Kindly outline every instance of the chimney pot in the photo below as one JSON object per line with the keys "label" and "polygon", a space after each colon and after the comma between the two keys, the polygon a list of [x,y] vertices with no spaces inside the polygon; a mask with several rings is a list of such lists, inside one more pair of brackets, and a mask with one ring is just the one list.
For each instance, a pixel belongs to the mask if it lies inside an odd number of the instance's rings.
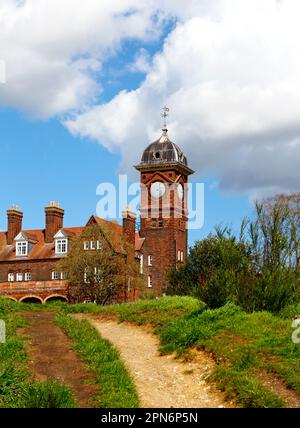
{"label": "chimney pot", "polygon": [[135,236],[136,218],[136,214],[133,212],[128,208],[127,207],[126,211],[122,212],[123,224],[123,233],[127,240],[130,245],[133,246],[133,251],[135,247]]}
{"label": "chimney pot", "polygon": [[60,208],[60,207],[58,203],[54,201],[50,201],[50,202],[45,208],[45,217],[46,215],[45,224],[45,242],[48,243],[52,243],[55,235],[59,230],[63,228],[64,209]]}
{"label": "chimney pot", "polygon": [[7,231],[7,243],[8,245],[12,245],[16,236],[21,232],[22,228],[22,224],[23,214],[16,205],[12,205],[7,211],[8,224]]}

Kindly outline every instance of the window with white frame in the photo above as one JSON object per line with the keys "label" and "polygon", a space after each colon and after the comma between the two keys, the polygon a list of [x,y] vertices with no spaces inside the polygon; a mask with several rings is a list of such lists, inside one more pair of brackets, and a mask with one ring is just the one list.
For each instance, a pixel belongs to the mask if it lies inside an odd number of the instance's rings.
{"label": "window with white frame", "polygon": [[153,258],[152,255],[149,255],[148,258],[148,266],[152,266],[153,262]]}
{"label": "window with white frame", "polygon": [[55,271],[53,271],[52,274],[52,280],[58,280],[59,278],[59,273]]}
{"label": "window with white frame", "polygon": [[184,253],[185,252],[181,251],[181,262],[185,261],[184,260]]}
{"label": "window with white frame", "polygon": [[10,272],[9,274],[8,272],[8,281],[10,282],[14,282],[14,273]]}
{"label": "window with white frame", "polygon": [[90,246],[89,248],[89,241],[84,241],[84,250],[89,250]]}
{"label": "window with white frame", "polygon": [[58,254],[65,254],[67,253],[68,241],[65,237],[64,239],[56,239],[55,246],[55,253]]}
{"label": "window with white frame", "polygon": [[94,241],[90,241],[90,248],[91,250],[95,250],[96,248],[96,242]]}
{"label": "window with white frame", "polygon": [[102,248],[102,242],[98,240],[97,241],[97,250],[103,249]]}
{"label": "window with white frame", "polygon": [[153,284],[152,283],[152,277],[150,274],[148,277],[148,288],[152,288]]}
{"label": "window with white frame", "polygon": [[66,273],[67,272],[61,272],[61,280],[65,280],[67,276]]}
{"label": "window with white frame", "polygon": [[21,242],[17,242],[16,245],[16,255],[19,256],[27,256],[28,254],[28,243],[27,241],[23,241]]}
{"label": "window with white frame", "polygon": [[179,249],[177,255],[177,260],[180,261],[181,259],[181,253]]}
{"label": "window with white frame", "polygon": [[20,272],[19,271],[16,275],[16,281],[18,282],[22,282],[23,280],[23,274]]}
{"label": "window with white frame", "polygon": [[143,255],[141,255],[140,258],[140,273],[143,274],[143,269],[144,271],[143,266]]}
{"label": "window with white frame", "polygon": [[31,281],[32,277],[32,276],[31,272],[26,272],[25,275],[25,281]]}

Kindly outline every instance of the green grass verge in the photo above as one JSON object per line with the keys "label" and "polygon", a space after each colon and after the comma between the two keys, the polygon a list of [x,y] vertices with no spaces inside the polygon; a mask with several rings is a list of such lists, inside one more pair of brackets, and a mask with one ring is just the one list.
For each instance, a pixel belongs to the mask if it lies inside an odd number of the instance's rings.
{"label": "green grass verge", "polygon": [[173,297],[165,297],[154,299],[141,300],[133,303],[128,303],[112,305],[102,307],[94,304],[80,304],[70,305],[62,303],[58,304],[63,311],[67,313],[86,313],[101,314],[110,313],[117,314],[121,322],[122,321],[131,321],[140,324],[149,323],[156,326],[161,326],[169,322],[170,320],[179,318],[197,311],[202,311],[206,305],[192,297],[181,297],[175,296]]}
{"label": "green grass verge", "polygon": [[[238,404],[245,407],[279,407],[284,405],[281,399],[262,386],[260,375],[263,371],[279,377],[291,388],[300,393],[300,345],[293,343],[291,337],[293,330],[291,326],[293,316],[300,314],[300,305],[296,304],[284,309],[281,314],[276,316],[266,312],[258,312],[249,314],[233,304],[228,304],[217,310],[208,310],[202,302],[190,297],[164,297],[159,299],[145,300],[128,304],[124,304],[101,307],[91,304],[68,305],[60,303],[54,306],[67,313],[86,312],[97,314],[114,314],[121,321],[128,321],[140,324],[152,324],[160,337],[162,353],[176,352],[179,354],[187,351],[193,347],[206,350],[213,353],[217,362],[216,369],[212,376],[213,380],[217,382],[220,388],[225,390],[229,398],[236,395]],[[51,309],[55,307],[48,305]]]}
{"label": "green grass verge", "polygon": [[162,352],[176,351],[181,352],[191,347],[195,347],[208,350],[214,354],[218,363],[216,371],[213,377],[230,396],[237,394],[239,403],[247,407],[279,407],[284,405],[283,401],[268,391],[262,386],[258,376],[262,369],[268,371],[271,376],[275,373],[284,380],[288,386],[300,393],[300,346],[292,342],[291,333],[292,335],[291,321],[271,314],[267,312],[260,312],[248,314],[233,304],[228,304],[221,308],[214,310],[207,310],[200,314],[172,321],[163,328],[160,333]]}
{"label": "green grass verge", "polygon": [[96,375],[95,381],[99,388],[99,393],[96,399],[97,405],[102,408],[138,408],[139,402],[135,386],[128,372],[120,358],[118,351],[111,345],[109,341],[102,339],[98,332],[85,320],[77,320],[71,317],[64,315],[58,315],[55,321],[72,340],[74,343],[74,349]]}
{"label": "green grass verge", "polygon": [[0,345],[0,408],[59,408],[74,407],[74,401],[70,390],[65,386],[57,382],[36,382],[31,379],[27,366],[27,357],[24,346],[26,338],[16,333],[17,329],[26,327],[26,323],[20,314],[16,313],[15,310],[18,305],[7,301],[7,299],[0,299],[0,319],[5,321],[6,327],[6,343]]}
{"label": "green grass verge", "polygon": [[297,312],[297,306],[290,309],[286,316],[276,316],[266,312],[260,312],[248,314],[238,307],[232,304],[227,304],[222,308],[214,310],[208,310],[203,303],[189,297],[166,297],[157,299],[141,301],[134,303],[108,306],[103,308],[93,305],[72,305],[65,308],[68,312],[108,313],[117,315],[120,321],[130,321],[139,324],[151,323],[156,328],[156,332],[160,337],[162,353],[176,352],[180,354],[192,347],[206,350],[214,354],[217,364],[213,378],[226,393],[229,397],[236,396],[239,405],[247,407],[280,407],[284,405],[281,399],[263,387],[259,375],[262,369],[272,375],[273,373],[282,378],[287,385],[300,393],[300,346],[293,343],[291,339],[292,330],[291,325],[292,318],[288,318],[288,314]]}

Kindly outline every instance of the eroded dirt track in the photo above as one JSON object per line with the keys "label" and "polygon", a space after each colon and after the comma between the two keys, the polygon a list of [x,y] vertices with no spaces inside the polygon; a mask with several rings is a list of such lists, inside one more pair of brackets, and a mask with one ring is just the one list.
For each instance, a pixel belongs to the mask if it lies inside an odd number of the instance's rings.
{"label": "eroded dirt track", "polygon": [[43,381],[53,379],[59,380],[71,388],[78,406],[79,407],[93,407],[93,397],[97,391],[95,385],[88,383],[93,377],[88,371],[83,362],[72,349],[72,342],[53,321],[55,315],[50,312],[28,312],[23,315],[29,323],[29,327],[23,330],[23,334],[30,336],[26,346],[26,350],[29,357],[29,368],[36,379]]}
{"label": "eroded dirt track", "polygon": [[198,408],[233,407],[233,405],[225,401],[223,394],[217,391],[212,391],[210,386],[205,379],[214,367],[214,360],[204,352],[195,352],[193,360],[189,362],[183,362],[170,355],[162,357],[159,353],[159,342],[157,337],[143,328],[126,323],[119,323],[109,320],[97,319],[93,317],[84,315],[77,315],[76,318],[88,319],[99,332],[103,338],[107,339],[118,349],[136,384],[142,407],[159,408]]}

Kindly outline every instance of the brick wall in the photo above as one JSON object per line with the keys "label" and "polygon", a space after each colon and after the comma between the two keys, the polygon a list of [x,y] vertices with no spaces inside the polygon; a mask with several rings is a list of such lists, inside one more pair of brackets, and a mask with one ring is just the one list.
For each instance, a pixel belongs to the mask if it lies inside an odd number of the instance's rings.
{"label": "brick wall", "polygon": [[56,267],[60,259],[46,261],[48,260],[41,260],[31,261],[25,260],[14,262],[0,262],[0,283],[8,281],[8,273],[11,272],[15,273],[20,272],[24,273],[27,272],[31,272],[32,276],[32,281],[47,281],[51,280],[51,276],[52,272]]}
{"label": "brick wall", "polygon": [[[187,177],[181,175],[174,170],[153,173],[146,173],[142,172],[140,181],[148,187],[142,191],[141,202],[141,211],[146,218],[141,218],[141,236],[146,238],[143,248],[144,270],[146,281],[146,288],[148,284],[148,276],[152,276],[152,289],[147,290],[158,295],[162,293],[168,284],[168,273],[177,265],[177,257],[178,251],[184,252],[184,259],[187,254],[187,219],[185,215],[184,206],[185,200],[179,201],[176,191],[172,191],[166,200],[161,199],[157,204],[157,216],[152,219],[150,188],[151,184],[156,181],[160,181],[170,186],[175,182],[179,182],[183,184],[187,182]],[[170,213],[169,218],[164,218],[163,213],[166,208]],[[152,255],[152,267],[148,265],[148,256]],[[182,218],[176,218],[176,211],[182,215]]]}

